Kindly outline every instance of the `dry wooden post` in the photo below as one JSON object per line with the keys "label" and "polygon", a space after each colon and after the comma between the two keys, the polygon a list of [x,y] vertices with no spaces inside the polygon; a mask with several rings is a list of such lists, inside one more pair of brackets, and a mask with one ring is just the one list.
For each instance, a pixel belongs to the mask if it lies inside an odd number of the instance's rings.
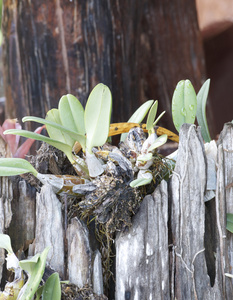
{"label": "dry wooden post", "polygon": [[[153,195],[145,197],[138,213],[134,218],[132,227],[129,232],[118,236],[116,242],[116,299],[133,299],[130,297],[136,297],[135,299],[220,299],[231,299],[233,294],[231,279],[225,277],[225,272],[229,272],[232,266],[228,262],[228,254],[232,252],[226,237],[226,218],[225,201],[227,201],[224,189],[224,165],[229,163],[224,160],[220,154],[218,160],[218,177],[216,191],[216,199],[211,200],[216,211],[211,217],[211,225],[216,229],[214,234],[210,237],[215,246],[214,253],[215,258],[212,267],[214,271],[207,268],[208,257],[214,254],[208,249],[204,248],[208,246],[205,241],[205,234],[209,234],[207,220],[205,223],[206,205],[204,201],[204,196],[206,184],[206,159],[202,140],[199,129],[197,132],[194,125],[184,125],[181,130],[178,156],[174,173],[169,186],[169,193],[164,192],[164,183],[156,189]],[[170,248],[169,268],[166,260]],[[232,134],[230,134],[226,141],[232,141]],[[147,249],[160,249],[157,251],[146,251]],[[163,226],[157,226],[164,220]],[[225,139],[227,134],[221,133]],[[168,220],[168,210],[171,214]],[[150,261],[147,254],[151,254]],[[222,147],[220,143],[219,154]],[[160,211],[160,216],[155,212]],[[169,292],[166,290],[169,285]],[[156,216],[151,219],[151,215]],[[168,238],[168,228],[170,229]],[[152,263],[147,265],[148,261]]]}
{"label": "dry wooden post", "polygon": [[134,217],[132,226],[127,233],[119,233],[116,239],[116,300],[125,299],[169,299],[169,264],[168,241],[168,229],[167,225],[168,219],[168,201],[167,186],[166,182],[162,182],[152,195],[145,197],[136,216]]}
{"label": "dry wooden post", "polygon": [[[228,123],[224,125],[223,130],[220,135],[218,143],[218,171],[217,192],[217,196],[220,202],[219,208],[220,214],[224,215],[224,219],[218,225],[219,233],[221,240],[221,250],[223,254],[222,264],[221,265],[223,272],[230,273],[232,274],[233,262],[233,238],[232,234],[226,230],[226,213],[233,213],[232,179],[233,177],[233,147],[232,143],[233,137],[233,123]],[[233,292],[233,287],[231,278],[226,277],[224,281],[226,286],[226,295],[227,299],[232,298]]]}
{"label": "dry wooden post", "polygon": [[170,113],[171,97],[176,84],[179,80],[189,78],[198,90],[205,74],[201,39],[197,21],[195,1],[186,2],[179,0],[170,1],[156,0],[107,1],[107,3],[99,0],[85,1],[75,0],[71,1],[61,0],[43,2],[39,0],[30,1],[24,0],[4,0],[3,25],[4,43],[3,50],[6,105],[7,116],[21,118],[26,115],[35,115],[44,117],[49,108],[56,107],[59,99],[63,94],[71,93],[77,96],[84,104],[91,90],[97,83],[102,82],[109,86],[113,94],[113,122],[126,121],[143,101],[150,99],[159,99],[159,109],[168,111],[162,121],[170,130],[173,126]]}
{"label": "dry wooden post", "polygon": [[[170,193],[171,201],[171,224],[173,249],[172,254],[173,254],[171,282],[171,292],[172,298],[183,299],[214,299],[214,297],[221,300],[224,295],[224,287],[223,285],[224,275],[221,268],[222,255],[221,248],[221,239],[217,236],[211,238],[216,239],[216,256],[215,269],[216,275],[213,287],[211,285],[206,263],[206,257],[208,254],[205,250],[205,245],[204,240],[205,236],[205,209],[204,196],[206,181],[206,165],[202,139],[199,131],[196,132],[194,126],[189,126],[185,125],[182,129],[180,136],[179,153],[171,183],[171,189]],[[219,219],[213,221],[213,226],[217,226]],[[226,216],[223,215],[219,216],[221,222]],[[217,203],[215,208],[218,209]],[[218,198],[215,202],[218,203]]]}

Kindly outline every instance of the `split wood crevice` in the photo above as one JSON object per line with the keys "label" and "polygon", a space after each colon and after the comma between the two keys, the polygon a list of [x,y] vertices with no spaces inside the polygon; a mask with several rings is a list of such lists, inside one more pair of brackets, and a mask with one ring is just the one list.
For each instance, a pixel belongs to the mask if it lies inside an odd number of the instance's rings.
{"label": "split wood crevice", "polygon": [[[226,229],[226,212],[233,212],[233,198],[232,187],[224,188],[232,183],[233,173],[233,124],[227,123],[221,133],[218,142],[217,176],[216,197],[208,202],[204,202],[207,173],[205,152],[200,132],[194,125],[184,125],[180,133],[180,140],[177,161],[173,176],[168,183],[164,181],[159,185],[151,195],[147,195],[142,202],[139,211],[132,219],[132,225],[127,231],[117,233],[114,243],[115,249],[115,275],[115,287],[111,287],[109,294],[117,300],[128,299],[232,299],[233,293],[232,279],[226,277],[224,273],[231,273],[233,266],[233,237]],[[48,262],[50,267],[79,287],[92,286],[95,293],[101,297],[103,293],[103,278],[99,242],[94,239],[92,225],[88,228],[78,217],[71,218],[66,231],[64,227],[64,216],[63,207],[58,197],[54,194],[49,186],[43,186],[39,192],[24,181],[13,179],[14,193],[12,197],[11,181],[2,178],[0,204],[1,220],[9,220],[10,207],[12,206],[13,215],[10,227],[8,221],[1,222],[1,230],[7,229],[12,238],[13,246],[17,250],[34,239],[34,250],[30,245],[29,252],[40,252],[47,246],[52,246],[48,255]],[[3,265],[4,257],[3,252],[0,260]]]}

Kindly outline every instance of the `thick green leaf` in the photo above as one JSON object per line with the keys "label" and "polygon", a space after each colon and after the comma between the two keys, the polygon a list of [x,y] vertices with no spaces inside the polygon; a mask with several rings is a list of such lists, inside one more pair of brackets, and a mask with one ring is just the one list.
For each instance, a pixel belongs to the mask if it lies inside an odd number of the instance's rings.
{"label": "thick green leaf", "polygon": [[87,148],[90,154],[92,151],[92,147],[97,146],[102,146],[106,141],[108,137],[109,129],[111,114],[112,102],[112,98],[111,93],[108,87],[102,84],[98,84],[92,91],[88,99],[85,110],[85,117],[86,139],[87,137],[86,144]]}
{"label": "thick green leaf", "polygon": [[69,145],[72,147],[76,141],[85,141],[85,136],[81,135],[76,132],[69,129],[51,120],[53,114],[54,117],[54,112],[47,115],[46,119],[35,117],[24,117],[22,120],[23,122],[28,121],[34,121],[39,123],[44,124],[49,128],[50,133],[50,135],[52,131],[51,139],[53,139]]}
{"label": "thick green leaf", "polygon": [[53,273],[47,280],[44,286],[44,288],[42,294],[42,300],[60,300],[61,298],[61,288],[60,281],[58,273]]}
{"label": "thick green leaf", "polygon": [[82,105],[76,97],[70,94],[67,94],[60,99],[58,109],[59,109],[60,117],[61,121],[63,125],[71,130],[76,132],[84,136],[85,135],[84,114],[84,110]]}
{"label": "thick green leaf", "polygon": [[24,261],[20,261],[19,263],[21,268],[25,270],[30,270],[30,274],[23,293],[19,298],[18,300],[28,300],[33,299],[34,295],[36,292],[43,275],[45,267],[46,260],[49,249],[49,247],[47,247],[39,256],[36,263],[33,261],[27,263]]}
{"label": "thick green leaf", "polygon": [[229,213],[227,213],[227,222],[226,229],[232,233],[233,233],[233,214]]}
{"label": "thick green leaf", "polygon": [[[50,138],[54,139],[69,145],[73,147],[74,139],[61,130],[61,128],[55,128],[54,126],[50,126],[47,122],[46,127],[46,128]],[[59,111],[58,109],[52,109],[47,112],[45,120],[50,121],[62,126],[62,121],[61,123]],[[24,121],[24,118],[23,119]]]}
{"label": "thick green leaf", "polygon": [[153,150],[161,146],[167,142],[167,136],[168,135],[164,134],[162,135],[156,139],[154,143],[148,148],[148,152]]}
{"label": "thick green leaf", "polygon": [[12,246],[11,245],[11,241],[10,237],[6,234],[0,234],[0,248],[4,248],[8,253],[8,254],[12,254],[13,252]]}
{"label": "thick green leaf", "polygon": [[27,138],[31,138],[36,140],[45,142],[51,145],[65,153],[71,163],[73,163],[75,162],[72,156],[72,148],[71,146],[58,141],[36,133],[25,130],[20,130],[10,129],[12,130],[7,130],[3,133],[6,134],[13,134],[22,136]]}
{"label": "thick green leaf", "polygon": [[206,117],[206,104],[208,96],[209,89],[210,83],[210,79],[209,79],[205,81],[197,95],[197,121],[199,125],[201,128],[201,133],[203,138],[205,142],[210,142],[211,140]]}
{"label": "thick green leaf", "polygon": [[[133,123],[141,123],[145,117],[151,106],[154,102],[154,100],[148,100],[139,107],[130,118],[128,121],[128,122]],[[127,136],[128,133],[122,133],[121,136],[120,141],[124,141]]]}
{"label": "thick green leaf", "polygon": [[137,187],[149,184],[152,180],[151,178],[140,178],[133,180],[130,184],[130,186],[134,188]]}
{"label": "thick green leaf", "polygon": [[197,108],[197,100],[195,91],[190,81],[188,80],[181,80],[177,85],[173,95],[172,102],[172,115],[174,124],[178,132],[179,132],[180,128],[182,124],[187,123],[193,124],[195,121],[196,112]]}
{"label": "thick green leaf", "polygon": [[157,112],[158,106],[158,101],[156,100],[150,109],[147,119],[146,125],[146,129],[147,129],[149,134],[153,133],[154,132],[153,127],[153,123],[154,123]]}
{"label": "thick green leaf", "polygon": [[34,269],[40,258],[41,253],[38,253],[32,257],[28,259],[22,260],[20,262],[20,267],[29,274],[31,275],[32,274]]}
{"label": "thick green leaf", "polygon": [[18,158],[0,158],[0,176],[13,176],[22,174],[27,173],[31,173],[35,176],[37,176],[38,172],[36,170],[29,162],[24,159]]}

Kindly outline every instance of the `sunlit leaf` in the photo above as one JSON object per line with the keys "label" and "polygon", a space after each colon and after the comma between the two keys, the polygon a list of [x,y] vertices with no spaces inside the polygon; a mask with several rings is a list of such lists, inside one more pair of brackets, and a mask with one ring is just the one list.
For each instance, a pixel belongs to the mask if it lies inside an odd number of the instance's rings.
{"label": "sunlit leaf", "polygon": [[156,100],[150,109],[150,110],[148,114],[146,126],[146,130],[147,129],[149,134],[151,134],[151,131],[153,131],[153,123],[154,123],[157,112],[158,106],[158,101]]}
{"label": "sunlit leaf", "polygon": [[231,232],[232,234],[233,232],[233,214],[229,213],[227,213],[227,225],[226,226],[227,230]]}
{"label": "sunlit leaf", "polygon": [[58,273],[53,273],[47,280],[44,286],[42,294],[42,299],[45,300],[57,300],[61,299],[61,288],[60,281]]}
{"label": "sunlit leaf", "polygon": [[67,128],[84,136],[85,135],[84,114],[84,109],[82,105],[76,97],[70,94],[67,94],[60,99],[58,109],[59,109],[60,117],[62,124]]}
{"label": "sunlit leaf", "polygon": [[[74,143],[75,142],[73,138],[66,134],[62,129],[57,127],[51,126],[47,122],[46,127],[47,131],[50,138],[57,140],[61,142],[70,145],[71,147]],[[61,123],[59,111],[58,109],[52,109],[48,111],[45,118],[48,122],[49,121],[56,123],[58,125],[62,126],[62,121]],[[24,122],[24,117],[23,120]]]}
{"label": "sunlit leaf", "polygon": [[165,134],[163,135],[162,135],[156,139],[154,143],[148,148],[148,152],[153,150],[161,146],[167,142],[167,135]]}
{"label": "sunlit leaf", "polygon": [[151,178],[140,178],[133,180],[130,184],[130,186],[134,188],[137,187],[145,185],[150,184],[152,180]]}
{"label": "sunlit leaf", "polygon": [[196,112],[197,108],[197,100],[195,91],[190,81],[188,80],[181,80],[177,85],[173,95],[172,102],[172,115],[174,124],[178,132],[179,132],[181,125],[185,123],[193,124],[195,121]]}
{"label": "sunlit leaf", "polygon": [[98,84],[92,91],[88,99],[85,110],[85,117],[86,139],[87,137],[86,143],[87,149],[91,154],[92,147],[96,146],[100,146],[104,144],[108,137],[109,129],[111,114],[112,102],[112,98],[111,93],[108,87],[102,84]]}
{"label": "sunlit leaf", "polygon": [[138,161],[147,161],[151,160],[153,155],[151,154],[153,153],[146,153],[148,154],[139,155],[137,158]]}
{"label": "sunlit leaf", "polygon": [[209,89],[210,83],[210,79],[209,79],[205,81],[197,95],[197,121],[199,125],[201,128],[201,133],[203,138],[205,142],[210,142],[211,140],[206,117],[206,104],[208,96]]}
{"label": "sunlit leaf", "polygon": [[22,295],[19,295],[17,299],[20,300],[26,300],[33,299],[34,295],[36,292],[43,275],[45,267],[46,260],[49,249],[49,247],[48,247],[38,256],[36,256],[36,259],[27,261],[25,260],[19,262],[21,268],[25,270],[29,271],[29,277]]}
{"label": "sunlit leaf", "polygon": [[[130,118],[128,121],[128,122],[133,123],[141,123],[145,117],[151,106],[154,102],[154,100],[148,100],[139,107]],[[124,141],[127,136],[127,133],[123,133],[121,136],[120,141]]]}
{"label": "sunlit leaf", "polygon": [[71,146],[58,141],[36,133],[25,130],[15,130],[11,129],[13,130],[8,130],[3,133],[6,134],[13,134],[23,136],[23,137],[30,138],[48,143],[49,145],[53,146],[58,149],[65,153],[71,163],[73,163],[75,162],[72,156],[72,148]]}
{"label": "sunlit leaf", "polygon": [[[27,139],[17,150],[13,155],[14,158],[25,158],[26,155],[29,151],[31,147],[35,140],[33,139]],[[40,126],[42,127],[39,127],[33,132],[38,133],[40,134],[41,132],[45,127],[46,126]],[[7,134],[6,136],[8,136]]]}
{"label": "sunlit leaf", "polygon": [[40,253],[38,253],[32,257],[28,259],[22,260],[20,262],[20,267],[29,274],[31,275],[38,262],[40,258]]}
{"label": "sunlit leaf", "polygon": [[[30,117],[24,117],[23,120],[22,118],[23,122],[28,121],[34,121],[39,123],[44,124],[47,126],[49,125],[49,129],[51,133],[52,126],[54,129],[55,127],[56,133],[54,130],[52,135],[54,140],[59,141],[66,144],[70,145],[71,147],[74,145],[75,141],[79,141],[80,139],[83,143],[83,140],[85,140],[85,136],[77,133],[77,132],[71,130],[62,125],[55,123],[55,122],[48,119],[46,119],[35,117]],[[51,113],[50,116],[51,118]]]}
{"label": "sunlit leaf", "polygon": [[35,176],[37,176],[38,172],[36,170],[27,160],[19,158],[0,158],[0,176],[13,176],[22,174],[27,173],[31,173]]}
{"label": "sunlit leaf", "polygon": [[13,253],[13,250],[11,245],[11,241],[10,237],[6,234],[0,234],[0,248],[1,248],[5,249],[8,253],[9,254]]}
{"label": "sunlit leaf", "polygon": [[153,125],[154,127],[156,125],[165,113],[165,111],[163,111],[154,122]]}

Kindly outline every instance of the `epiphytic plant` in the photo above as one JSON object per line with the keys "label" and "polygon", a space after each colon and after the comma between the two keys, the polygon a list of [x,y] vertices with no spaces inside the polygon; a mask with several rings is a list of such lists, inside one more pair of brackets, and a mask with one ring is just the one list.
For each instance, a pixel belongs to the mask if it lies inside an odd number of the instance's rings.
{"label": "epiphytic plant", "polygon": [[[40,299],[41,295],[43,300],[48,300],[54,299],[58,300],[61,299],[61,292],[60,281],[59,277],[57,273],[52,274],[47,280],[44,286],[43,286],[38,289],[40,283],[44,272],[46,260],[49,249],[48,246],[40,255],[39,253],[29,259],[19,261],[12,249],[11,245],[11,241],[9,236],[5,234],[0,234],[0,248],[4,248],[7,252],[7,258],[6,256],[7,265],[7,269],[14,272],[14,280],[7,283],[3,292],[0,292],[0,300],[22,300],[33,299],[34,295],[37,294],[37,298],[35,299]],[[27,280],[24,274],[25,271],[27,274]]]}
{"label": "epiphytic plant", "polygon": [[[53,109],[48,112],[45,119],[34,117],[27,117],[23,118],[23,122],[28,121],[34,121],[46,125],[47,130],[50,137],[48,137],[24,130],[16,130],[14,129],[5,131],[4,134],[14,134],[43,141],[57,148],[65,153],[78,172],[78,173],[93,177],[100,175],[103,171],[101,164],[92,152],[92,148],[95,146],[100,146],[106,142],[108,135],[111,114],[112,100],[110,91],[108,87],[102,84],[99,84],[94,88],[89,97],[86,105],[85,112],[79,100],[70,94],[62,97],[59,103],[58,109]],[[72,150],[75,142],[79,142],[86,156],[87,165],[80,159],[73,155]]]}
{"label": "epiphytic plant", "polygon": [[172,102],[172,114],[174,125],[179,133],[180,128],[182,124],[187,123],[194,124],[196,116],[197,117],[197,121],[201,128],[202,136],[205,142],[210,142],[211,140],[207,123],[206,114],[206,104],[209,90],[210,80],[208,79],[203,85],[197,95],[196,94],[194,88],[189,80],[181,80],[177,85],[173,95]]}

